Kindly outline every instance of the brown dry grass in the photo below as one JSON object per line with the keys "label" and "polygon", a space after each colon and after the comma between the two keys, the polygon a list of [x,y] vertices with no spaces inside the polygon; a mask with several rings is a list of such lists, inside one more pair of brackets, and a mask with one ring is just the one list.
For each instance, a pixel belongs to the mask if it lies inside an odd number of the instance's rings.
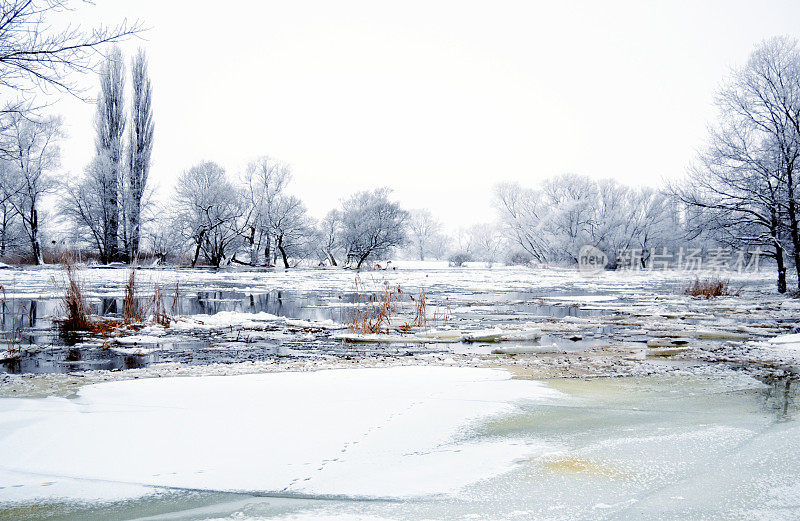
{"label": "brown dry grass", "polygon": [[424,289],[423,288],[417,298],[410,296],[411,300],[415,303],[414,317],[410,325],[413,327],[419,327],[423,328],[427,327],[427,311],[426,307],[427,303],[427,297]]}
{"label": "brown dry grass", "polygon": [[163,300],[163,295],[160,287],[157,283],[154,288],[154,293],[150,303],[150,307],[152,311],[152,321],[164,327],[169,327],[172,320],[166,311]]}
{"label": "brown dry grass", "polygon": [[65,256],[61,259],[66,275],[66,284],[65,295],[62,300],[65,311],[66,317],[58,321],[61,332],[66,334],[78,332],[85,332],[107,338],[126,330],[138,331],[146,326],[148,313],[152,310],[152,321],[167,328],[173,319],[167,313],[164,305],[160,287],[156,284],[154,295],[148,302],[148,306],[143,306],[137,295],[135,268],[131,269],[125,288],[125,294],[123,302],[123,320],[102,317],[94,315],[84,295],[77,267],[70,257]]}
{"label": "brown dry grass", "polygon": [[123,321],[126,325],[144,322],[144,311],[136,296],[136,267],[131,267],[128,279],[125,288],[125,294],[123,302]]}
{"label": "brown dry grass", "polygon": [[356,277],[353,306],[348,318],[348,328],[352,333],[367,334],[376,334],[387,331],[392,315],[396,310],[402,294],[402,290],[399,285],[395,288],[387,286],[380,298],[373,296],[365,297],[360,284],[360,280]]}
{"label": "brown dry grass", "polygon": [[[356,278],[352,308],[347,319],[348,330],[353,333],[364,334],[372,334],[387,333],[392,330],[405,334],[416,328],[427,328],[429,323],[427,312],[427,306],[428,298],[423,288],[417,296],[408,294],[408,298],[413,304],[413,316],[397,327],[390,327],[392,318],[397,315],[406,295],[399,285],[395,287],[387,286],[383,293],[378,296],[369,296],[364,293],[359,279]],[[434,324],[439,319],[434,313]]]}
{"label": "brown dry grass", "polygon": [[710,278],[702,280],[696,279],[684,289],[683,294],[695,297],[703,297],[708,299],[723,296],[740,296],[740,290],[734,290],[731,286],[729,280],[716,278]]}
{"label": "brown dry grass", "polygon": [[[11,319],[11,326],[9,330],[4,333],[4,338],[7,345],[7,359],[17,359],[21,356],[22,350],[22,336],[24,315],[28,312],[26,306],[21,306],[18,313],[14,313]],[[7,305],[6,291],[3,285],[0,285],[0,292],[2,292],[2,297],[0,297],[0,303],[4,309],[11,310]]]}
{"label": "brown dry grass", "polygon": [[76,267],[71,257],[65,255],[62,259],[62,263],[67,277],[66,291],[62,301],[66,312],[66,318],[59,323],[62,331],[70,332],[91,330],[93,323],[91,310],[83,294],[82,287],[82,283],[79,278]]}

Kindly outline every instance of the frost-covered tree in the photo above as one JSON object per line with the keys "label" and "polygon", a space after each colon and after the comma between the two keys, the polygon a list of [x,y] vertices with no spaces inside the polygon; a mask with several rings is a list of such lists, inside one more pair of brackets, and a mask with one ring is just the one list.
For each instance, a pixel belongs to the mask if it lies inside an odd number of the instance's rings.
{"label": "frost-covered tree", "polygon": [[541,191],[521,186],[517,183],[500,183],[495,188],[495,207],[498,212],[505,234],[523,250],[532,256],[537,262],[544,263],[549,260],[549,244],[544,229],[546,222],[543,218],[547,213]]}
{"label": "frost-covered tree", "polygon": [[[104,159],[94,166],[107,168],[103,175],[107,178],[102,183],[110,188],[105,192],[107,198],[101,202],[106,207],[100,212],[108,221],[101,226],[104,232],[103,249],[111,260],[116,260],[118,256],[120,233],[119,227],[120,215],[125,209],[120,198],[123,179],[123,139],[126,121],[124,101],[125,71],[122,53],[116,46],[109,54],[100,71],[100,91],[95,119],[96,137],[96,154]],[[127,240],[127,236],[123,236],[123,240]]]}
{"label": "frost-covered tree", "polygon": [[800,164],[800,47],[796,38],[778,37],[763,41],[755,48],[746,64],[732,73],[717,95],[718,121],[711,131],[708,146],[691,172],[684,186],[673,188],[683,201],[695,209],[698,227],[716,232],[718,239],[731,244],[764,246],[768,254],[775,258],[778,271],[778,291],[786,291],[786,255],[795,267],[800,285],[800,213],[797,169]]}
{"label": "frost-covered tree", "polygon": [[275,240],[272,218],[276,203],[283,195],[285,190],[291,179],[291,169],[289,165],[276,159],[266,156],[262,156],[249,163],[242,180],[247,205],[243,235],[250,253],[250,265],[257,265],[260,251],[264,256],[264,264],[268,266],[276,253],[273,249]]}
{"label": "frost-covered tree", "polygon": [[432,214],[429,209],[417,209],[409,211],[408,226],[408,239],[410,244],[419,260],[425,260],[425,256],[433,254],[436,249],[442,242],[442,225]]}
{"label": "frost-covered tree", "polygon": [[400,208],[399,204],[389,199],[390,191],[387,187],[374,190],[358,192],[343,202],[340,210],[341,218],[339,237],[340,243],[346,254],[348,264],[354,264],[357,269],[369,258],[385,254],[392,248],[403,244],[406,238],[405,227],[407,212]]}
{"label": "frost-covered tree", "polygon": [[21,246],[24,240],[24,231],[21,226],[19,216],[10,198],[0,194],[0,257],[4,257]]}
{"label": "frost-covered tree", "polygon": [[270,206],[269,219],[271,231],[274,238],[275,248],[280,256],[285,269],[290,267],[289,257],[298,257],[307,255],[315,237],[314,224],[308,215],[305,206],[299,198],[291,195],[282,195],[274,200]]}
{"label": "frost-covered tree", "polygon": [[576,262],[579,249],[587,244],[601,249],[608,255],[613,268],[617,253],[623,250],[635,250],[639,252],[639,262],[646,264],[650,250],[663,247],[676,236],[677,226],[673,202],[663,193],[653,189],[628,187],[613,180],[594,180],[585,176],[565,175],[545,180],[538,188],[524,188],[514,184],[500,184],[495,189],[495,203],[505,235],[510,239],[514,248],[521,249],[538,262]]}
{"label": "frost-covered tree", "polygon": [[218,267],[238,247],[242,229],[243,198],[240,190],[229,181],[223,168],[215,163],[207,161],[198,164],[183,172],[178,180],[173,201],[179,224],[184,238],[193,244],[192,266],[195,266],[201,252],[212,266]]}
{"label": "frost-covered tree", "polygon": [[341,215],[338,210],[334,209],[327,213],[324,219],[319,223],[318,230],[318,236],[319,244],[323,258],[333,266],[338,266],[336,257],[341,249],[338,238],[341,221]]}
{"label": "frost-covered tree", "polygon": [[467,229],[467,233],[469,237],[470,251],[474,259],[480,260],[486,262],[489,267],[497,261],[501,252],[506,247],[505,243],[505,239],[497,225],[492,223],[480,223],[472,226]]}
{"label": "frost-covered tree", "polygon": [[52,117],[40,119],[35,119],[16,113],[7,114],[7,128],[3,137],[4,163],[0,178],[3,198],[11,205],[19,217],[30,247],[30,252],[36,263],[43,264],[40,234],[42,221],[41,200],[44,195],[53,191],[55,187],[52,175],[59,165],[60,157],[59,140],[62,136],[60,118]]}
{"label": "frost-covered tree", "polygon": [[752,135],[742,133],[736,126],[718,128],[712,132],[709,144],[683,185],[672,188],[677,197],[695,211],[688,223],[688,229],[696,235],[707,234],[724,243],[737,247],[757,246],[777,262],[777,291],[783,294],[787,290],[786,273],[787,228],[783,225],[782,213],[784,193],[780,170],[776,165],[779,156],[765,143],[759,143],[752,140]]}
{"label": "frost-covered tree", "polygon": [[182,236],[179,224],[181,222],[171,205],[167,204],[163,204],[157,207],[155,213],[155,217],[146,224],[143,234],[146,238],[150,250],[156,258],[158,262],[165,263],[170,256],[175,256],[182,251],[182,248],[185,244],[185,240]]}
{"label": "frost-covered tree", "polygon": [[127,225],[128,245],[127,254],[129,259],[135,259],[139,253],[142,222],[142,213],[150,166],[150,159],[153,145],[154,127],[152,111],[152,89],[145,52],[140,49],[132,61],[131,69],[132,89],[131,110],[128,137],[128,155],[124,205],[127,216]]}
{"label": "frost-covered tree", "polygon": [[764,41],[756,47],[745,66],[736,71],[719,93],[717,101],[721,113],[722,139],[729,138],[735,140],[737,158],[748,162],[763,161],[771,162],[772,179],[780,188],[781,194],[776,198],[782,223],[787,229],[792,248],[792,255],[800,287],[800,216],[798,212],[798,167],[800,163],[800,47],[796,39],[787,37],[776,37]]}
{"label": "frost-covered tree", "polygon": [[594,228],[598,226],[597,215],[598,188],[596,183],[588,177],[571,174],[566,174],[545,180],[542,184],[544,203],[547,209],[547,216],[544,222],[545,229],[550,239],[550,247],[557,259],[577,260],[578,251],[583,245],[592,243]]}
{"label": "frost-covered tree", "polygon": [[117,214],[118,210],[116,206],[112,206],[106,203],[113,197],[112,193],[119,187],[115,179],[110,177],[108,173],[111,169],[108,156],[98,155],[85,167],[84,174],[82,178],[66,183],[63,197],[61,201],[61,212],[80,236],[94,247],[98,254],[100,262],[105,264],[114,260],[112,246],[107,239],[111,233],[107,227],[113,222],[111,213]]}

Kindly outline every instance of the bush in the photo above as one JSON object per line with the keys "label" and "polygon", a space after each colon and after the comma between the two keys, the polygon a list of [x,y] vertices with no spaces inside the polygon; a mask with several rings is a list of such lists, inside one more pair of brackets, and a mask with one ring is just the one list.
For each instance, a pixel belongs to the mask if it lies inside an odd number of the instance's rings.
{"label": "bush", "polygon": [[451,255],[448,259],[449,266],[454,267],[461,267],[464,263],[473,261],[473,258],[471,254],[466,252],[458,252]]}
{"label": "bush", "polygon": [[507,265],[512,265],[529,266],[533,261],[533,257],[526,252],[522,251],[517,251],[511,253],[506,262]]}

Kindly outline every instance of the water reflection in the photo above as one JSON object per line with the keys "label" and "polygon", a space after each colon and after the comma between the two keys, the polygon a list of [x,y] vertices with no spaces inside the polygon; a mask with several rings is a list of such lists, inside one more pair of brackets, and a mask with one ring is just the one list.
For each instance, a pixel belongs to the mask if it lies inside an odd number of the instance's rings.
{"label": "water reflection", "polygon": [[769,386],[765,392],[765,398],[764,402],[767,409],[772,411],[777,415],[778,421],[789,421],[796,407],[796,387],[792,385],[792,378],[786,377],[769,377],[762,380]]}

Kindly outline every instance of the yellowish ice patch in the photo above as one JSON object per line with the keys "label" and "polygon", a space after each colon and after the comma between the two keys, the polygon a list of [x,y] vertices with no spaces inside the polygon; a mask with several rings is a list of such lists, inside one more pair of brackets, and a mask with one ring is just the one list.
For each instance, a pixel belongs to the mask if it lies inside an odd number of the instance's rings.
{"label": "yellowish ice patch", "polygon": [[612,478],[621,478],[625,476],[624,472],[607,464],[578,457],[568,456],[550,459],[543,462],[543,467],[549,471],[564,474],[582,474]]}

